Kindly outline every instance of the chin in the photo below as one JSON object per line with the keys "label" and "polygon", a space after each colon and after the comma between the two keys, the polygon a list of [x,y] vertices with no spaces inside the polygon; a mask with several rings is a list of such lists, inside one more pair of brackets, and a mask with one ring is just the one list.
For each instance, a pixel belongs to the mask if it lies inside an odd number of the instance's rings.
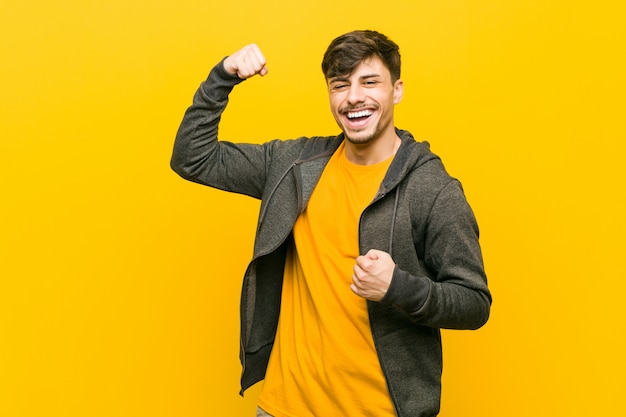
{"label": "chin", "polygon": [[344,136],[350,143],[358,145],[361,144],[366,144],[371,142],[378,136],[377,133],[379,132],[369,132],[365,131],[355,132],[350,132],[344,129]]}
{"label": "chin", "polygon": [[373,141],[374,137],[372,136],[362,136],[354,137],[349,135],[345,135],[345,138],[351,143],[357,145],[362,145],[367,144]]}

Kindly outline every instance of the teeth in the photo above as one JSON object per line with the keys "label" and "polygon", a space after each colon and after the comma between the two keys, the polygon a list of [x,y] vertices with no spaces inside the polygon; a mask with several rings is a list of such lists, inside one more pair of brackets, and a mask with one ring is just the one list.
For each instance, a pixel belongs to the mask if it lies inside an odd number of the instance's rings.
{"label": "teeth", "polygon": [[349,112],[346,116],[350,119],[364,117],[370,116],[373,112],[368,110],[362,110],[364,111],[354,112]]}

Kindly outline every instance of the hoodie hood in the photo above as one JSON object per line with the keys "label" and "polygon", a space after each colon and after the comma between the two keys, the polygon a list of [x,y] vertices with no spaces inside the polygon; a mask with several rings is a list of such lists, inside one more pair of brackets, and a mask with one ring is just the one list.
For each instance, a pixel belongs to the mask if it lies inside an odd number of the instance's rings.
{"label": "hoodie hood", "polygon": [[434,159],[438,160],[439,157],[430,151],[430,145],[427,141],[417,142],[410,132],[404,130],[396,129],[397,134],[401,139],[401,144],[395,156],[381,185],[380,193],[385,194],[394,188],[413,170]]}

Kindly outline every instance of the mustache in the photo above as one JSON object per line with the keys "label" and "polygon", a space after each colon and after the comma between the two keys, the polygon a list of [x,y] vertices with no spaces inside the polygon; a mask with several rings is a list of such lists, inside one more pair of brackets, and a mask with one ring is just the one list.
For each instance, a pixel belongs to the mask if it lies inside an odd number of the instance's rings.
{"label": "mustache", "polygon": [[378,110],[380,106],[375,103],[365,103],[367,104],[362,104],[351,106],[353,105],[347,105],[339,109],[339,113],[344,113],[348,112],[357,111],[364,109],[369,109]]}

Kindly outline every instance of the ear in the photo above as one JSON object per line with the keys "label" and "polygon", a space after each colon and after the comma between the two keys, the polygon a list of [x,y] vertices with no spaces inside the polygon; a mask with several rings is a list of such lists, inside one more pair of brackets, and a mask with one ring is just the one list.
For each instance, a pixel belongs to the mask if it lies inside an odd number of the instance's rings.
{"label": "ear", "polygon": [[399,79],[395,81],[394,86],[394,104],[398,104],[402,100],[404,88],[403,80]]}

